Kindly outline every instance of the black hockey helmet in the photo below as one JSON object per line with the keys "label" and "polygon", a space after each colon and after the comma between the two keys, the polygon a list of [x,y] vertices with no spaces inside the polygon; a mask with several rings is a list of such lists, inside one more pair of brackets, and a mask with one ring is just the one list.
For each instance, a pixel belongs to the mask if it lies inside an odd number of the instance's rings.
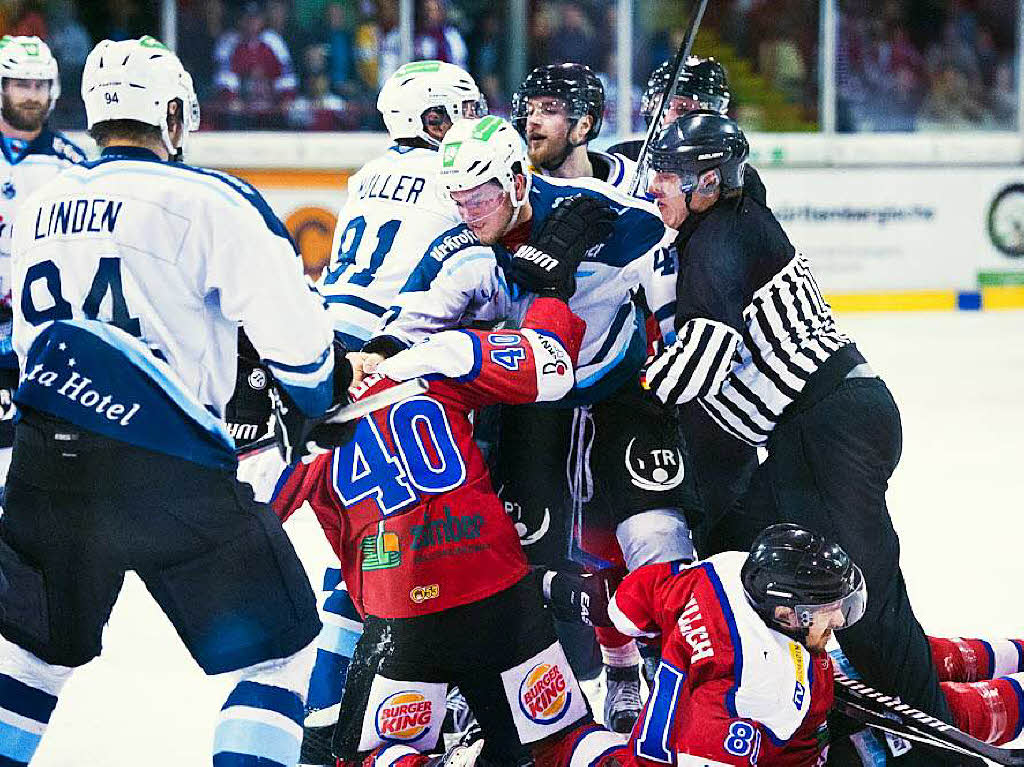
{"label": "black hockey helmet", "polygon": [[694,183],[706,171],[718,168],[721,174],[723,191],[742,188],[744,171],[749,153],[749,145],[742,131],[734,120],[709,110],[697,110],[680,117],[656,136],[649,149],[650,166],[653,170],[678,173],[682,178],[691,177]]}
{"label": "black hockey helmet", "polygon": [[539,66],[530,72],[512,97],[511,120],[518,132],[525,137],[527,98],[541,96],[554,96],[566,101],[569,118],[575,121],[587,114],[592,116],[594,123],[584,140],[588,142],[598,137],[602,125],[605,101],[604,88],[599,78],[588,66],[574,63]]}
{"label": "black hockey helmet", "polygon": [[[692,99],[700,108],[726,115],[731,99],[725,68],[716,59],[691,56],[687,59],[672,95]],[[641,112],[649,126],[661,96],[667,89],[673,74],[672,61],[668,60],[659,65],[650,75],[641,100]]]}
{"label": "black hockey helmet", "polygon": [[[813,621],[814,614],[822,610],[843,610],[844,627],[850,626],[863,616],[867,598],[864,578],[860,569],[840,546],[795,524],[785,523],[770,526],[758,535],[741,570],[741,580],[748,601],[767,623],[781,632],[803,638]],[[792,608],[800,628],[781,623],[776,617],[775,611],[779,606]]]}

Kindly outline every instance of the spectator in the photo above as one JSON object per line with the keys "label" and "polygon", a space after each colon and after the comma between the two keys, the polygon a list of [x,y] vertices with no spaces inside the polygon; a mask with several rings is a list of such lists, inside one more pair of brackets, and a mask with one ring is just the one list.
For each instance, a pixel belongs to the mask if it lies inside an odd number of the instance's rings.
{"label": "spectator", "polygon": [[953,66],[946,66],[933,80],[932,88],[921,110],[921,118],[928,123],[928,127],[952,130],[984,127],[986,123],[991,123],[991,117],[977,96],[977,92],[971,85],[967,74]]}
{"label": "spectator", "polygon": [[346,103],[342,97],[330,91],[329,78],[325,72],[306,77],[303,90],[288,107],[288,123],[291,128],[304,130],[325,131],[353,130],[358,127],[358,121],[347,118]]}
{"label": "spectator", "polygon": [[992,105],[993,115],[998,127],[1005,130],[1014,130],[1017,126],[1018,95],[1012,57],[1007,56],[997,65],[992,92]]}
{"label": "spectator", "polygon": [[14,23],[8,33],[14,36],[37,36],[46,41],[50,37],[44,8],[42,3],[35,0],[25,0],[13,15]]}
{"label": "spectator", "polygon": [[67,96],[59,100],[55,106],[54,122],[59,125],[80,128],[85,122],[84,106],[80,97],[82,74],[86,59],[92,48],[92,41],[83,24],[77,19],[77,6],[69,0],[59,0],[52,5],[51,22],[51,32],[49,44],[58,63],[62,84],[62,91]]}
{"label": "spectator", "polygon": [[301,51],[309,41],[305,30],[293,19],[289,0],[268,0],[266,7],[266,28],[275,32],[283,40],[290,51]]}
{"label": "spectator", "polygon": [[[414,60],[434,59],[454,64],[464,69],[468,67],[468,50],[464,40],[457,28],[448,21],[448,11],[445,0],[418,0],[414,26],[413,55]],[[380,86],[403,63],[401,59],[400,31],[397,26],[386,35],[381,47],[381,65],[379,73]]]}
{"label": "spectator", "polygon": [[[379,51],[383,36],[381,24],[377,20],[377,11],[374,0],[359,0],[359,20],[356,25],[353,37],[353,53],[355,70],[360,86],[371,93],[375,100],[379,78]],[[386,15],[382,8],[381,15],[382,23]],[[390,9],[391,3],[385,4]]]}
{"label": "spectator", "polygon": [[502,83],[503,47],[504,43],[503,20],[497,12],[484,14],[477,23],[471,48],[473,52],[472,59],[472,70],[476,81],[490,106],[506,104],[509,100]]}
{"label": "spectator", "polygon": [[237,30],[233,29],[221,36],[215,47],[215,59],[218,69],[216,78],[229,128],[277,128],[283,120],[285,108],[295,94],[298,84],[289,50],[278,33],[265,27],[265,17],[260,5],[251,1],[245,7]]}
{"label": "spectator", "polygon": [[197,95],[201,103],[205,104],[214,94],[213,82],[216,74],[214,63],[216,42],[225,31],[225,10],[223,0],[204,0],[204,2],[192,4],[187,10],[183,10],[180,17],[180,39],[188,43],[179,47],[179,55],[186,70],[192,74]]}
{"label": "spectator", "polygon": [[130,39],[136,36],[132,33],[132,21],[137,11],[133,0],[109,0],[110,20],[105,36],[108,39],[117,41]]}
{"label": "spectator", "polygon": [[561,6],[562,14],[562,23],[553,36],[553,51],[557,59],[554,63],[570,62],[584,64],[596,71],[600,70],[599,49],[597,37],[594,32],[593,25],[580,5],[575,2],[567,2]]}
{"label": "spectator", "polygon": [[355,55],[352,35],[348,27],[344,5],[340,2],[330,2],[325,9],[326,19],[326,27],[325,42],[329,71],[330,85],[336,93],[347,94],[353,90],[354,68]]}

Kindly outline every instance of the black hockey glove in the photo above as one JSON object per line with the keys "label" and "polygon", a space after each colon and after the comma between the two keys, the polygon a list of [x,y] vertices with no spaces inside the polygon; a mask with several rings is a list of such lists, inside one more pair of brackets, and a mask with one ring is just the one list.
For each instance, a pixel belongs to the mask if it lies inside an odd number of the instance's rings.
{"label": "black hockey glove", "polygon": [[557,619],[569,622],[581,623],[598,627],[612,627],[613,624],[608,614],[608,606],[617,580],[605,572],[594,574],[577,574],[569,572],[547,570],[544,575],[544,595]]}
{"label": "black hockey glove", "polygon": [[272,407],[270,394],[272,383],[272,376],[268,369],[260,362],[258,354],[244,332],[239,329],[237,370],[235,390],[226,407],[224,417],[227,424],[229,433],[234,440],[236,447],[244,447],[271,432]]}
{"label": "black hockey glove", "polygon": [[[347,437],[337,432],[341,427],[323,425],[323,417],[310,418],[296,405],[285,388],[275,383],[271,390],[271,401],[274,412],[274,432],[282,458],[290,466],[319,447],[326,450],[335,439],[347,440]],[[333,404],[328,413],[332,413],[338,408],[348,403],[347,392],[353,378],[352,365],[346,357],[347,350],[336,340],[333,347],[335,365],[333,387]],[[325,441],[319,445],[313,434],[319,429],[318,437]]]}
{"label": "black hockey glove", "polygon": [[528,242],[516,250],[511,262],[510,271],[512,279],[524,288],[537,294],[569,300],[575,290],[575,272],[587,252],[603,241],[611,234],[616,215],[606,201],[579,193],[559,200],[548,216]]}

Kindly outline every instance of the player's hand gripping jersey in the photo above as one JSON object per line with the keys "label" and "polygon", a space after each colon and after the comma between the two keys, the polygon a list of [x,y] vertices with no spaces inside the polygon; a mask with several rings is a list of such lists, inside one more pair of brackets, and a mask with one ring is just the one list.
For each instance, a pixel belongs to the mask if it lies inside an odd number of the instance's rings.
{"label": "player's hand gripping jersey", "polygon": [[573,385],[573,366],[585,325],[558,299],[542,298],[533,302],[520,331],[458,330],[437,334],[386,361],[359,387],[358,398],[378,393],[404,380],[426,375],[431,381],[427,392],[360,420],[351,442],[294,469],[272,503],[284,519],[304,502],[309,500],[341,562],[350,594],[361,613],[386,618],[414,617],[477,601],[512,586],[526,575],[527,566],[515,529],[493,489],[482,454],[473,440],[470,412],[485,405],[559,400]]}
{"label": "player's hand gripping jersey", "polygon": [[661,640],[662,658],[653,689],[625,751],[613,754],[625,765],[671,764],[686,767],[721,765],[808,767],[824,764],[827,738],[825,718],[833,699],[833,666],[828,654],[811,653],[794,640],[768,627],[746,600],[739,575],[746,553],[726,552],[689,567],[670,562],[645,566],[628,575],[616,591],[608,612],[618,629],[630,636]]}
{"label": "player's hand gripping jersey", "polygon": [[240,322],[272,373],[307,417],[317,417],[332,403],[334,362],[330,319],[317,295],[308,289],[296,251],[285,229],[256,190],[233,177],[180,164],[162,162],[149,150],[119,147],[97,161],[74,167],[38,191],[24,204],[14,236],[15,347],[23,373],[17,403],[58,417],[108,437],[217,468],[235,467],[234,444],[221,418],[235,385],[237,330]]}
{"label": "player's hand gripping jersey", "polygon": [[[565,180],[534,176],[529,194],[534,214],[529,227],[534,230],[543,222],[558,199],[576,194],[593,195],[608,202],[617,215],[612,235],[583,260],[576,274],[576,291],[569,305],[587,324],[571,404],[582,404],[599,400],[634,376],[647,355],[642,313],[633,300],[634,291],[650,271],[655,252],[671,244],[675,232],[664,227],[653,208],[645,202],[626,197],[598,180],[584,179]],[[459,225],[434,240],[404,287],[381,334],[389,338],[393,346],[407,346],[431,332],[475,321],[520,320],[534,297],[509,281],[505,271],[512,255],[504,245],[484,246],[465,225]],[[674,306],[657,315],[666,319],[665,334],[672,334],[675,294],[654,290]]]}
{"label": "player's hand gripping jersey", "polygon": [[394,145],[382,155],[363,166],[348,182],[348,200],[340,214],[334,237],[331,260],[319,281],[318,287],[329,306],[335,322],[335,330],[349,349],[359,349],[379,327],[387,310],[423,254],[438,235],[460,223],[453,203],[437,180],[437,152],[431,149]]}

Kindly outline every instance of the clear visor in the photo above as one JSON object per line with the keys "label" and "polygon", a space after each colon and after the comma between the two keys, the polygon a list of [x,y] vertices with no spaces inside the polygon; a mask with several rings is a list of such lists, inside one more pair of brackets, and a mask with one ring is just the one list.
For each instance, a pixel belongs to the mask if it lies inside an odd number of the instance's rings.
{"label": "clear visor", "polygon": [[684,196],[696,189],[699,177],[695,172],[672,170],[674,171],[660,171],[648,166],[645,175],[645,189],[650,197],[657,199],[663,199]]}
{"label": "clear visor", "polygon": [[862,618],[866,609],[867,595],[864,580],[860,577],[859,584],[854,591],[842,599],[824,605],[796,605],[795,609],[797,620],[801,628],[809,628],[816,623],[819,625],[827,620],[831,628],[846,628],[851,626]]}
{"label": "clear visor", "polygon": [[450,191],[449,193],[457,208],[458,212],[464,223],[471,224],[490,217],[498,211],[508,196],[504,189],[496,182],[488,182],[468,190],[458,191]]}
{"label": "clear visor", "polygon": [[466,100],[462,102],[462,118],[475,119],[484,117],[489,114],[489,108],[485,97],[482,93],[479,99],[475,100]]}

